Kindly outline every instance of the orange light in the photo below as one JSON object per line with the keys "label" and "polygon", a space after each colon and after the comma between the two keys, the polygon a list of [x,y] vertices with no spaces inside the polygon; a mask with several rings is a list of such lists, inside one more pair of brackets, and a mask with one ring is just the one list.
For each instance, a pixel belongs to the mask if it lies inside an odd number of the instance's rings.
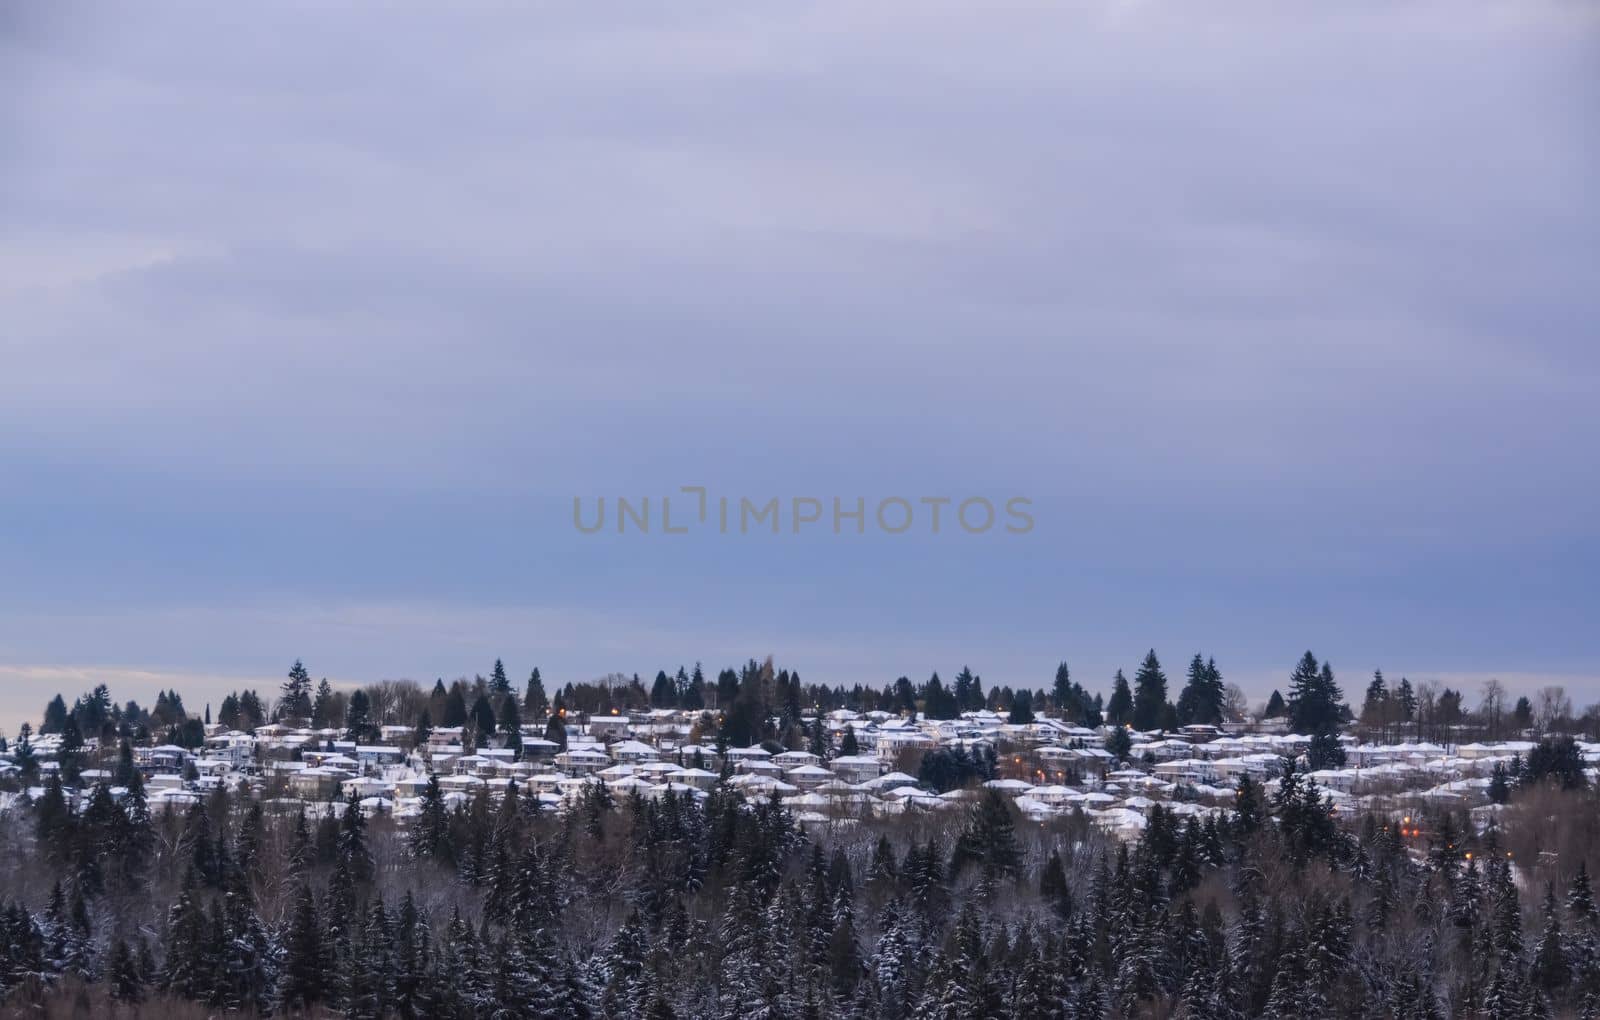
{"label": "orange light", "polygon": [[1465,854],[1465,858],[1470,861],[1473,857],[1473,855],[1470,851]]}

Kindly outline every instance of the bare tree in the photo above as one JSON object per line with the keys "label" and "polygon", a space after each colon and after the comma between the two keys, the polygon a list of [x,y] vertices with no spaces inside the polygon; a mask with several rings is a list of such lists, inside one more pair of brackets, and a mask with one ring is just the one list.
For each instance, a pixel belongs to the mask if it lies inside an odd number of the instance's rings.
{"label": "bare tree", "polygon": [[1432,738],[1439,693],[1438,685],[1433,680],[1425,680],[1418,684],[1416,690],[1417,703],[1416,728],[1418,739]]}
{"label": "bare tree", "polygon": [[1230,683],[1225,686],[1223,698],[1222,710],[1224,719],[1229,721],[1240,722],[1244,721],[1249,717],[1250,708],[1247,694],[1236,684]]}
{"label": "bare tree", "polygon": [[1491,678],[1483,683],[1483,692],[1479,710],[1484,719],[1488,739],[1495,740],[1500,739],[1501,723],[1504,713],[1506,690],[1497,678]]}
{"label": "bare tree", "polygon": [[1547,733],[1557,726],[1569,720],[1572,714],[1573,704],[1562,685],[1548,685],[1538,691],[1534,700],[1534,719],[1537,730],[1542,733]]}

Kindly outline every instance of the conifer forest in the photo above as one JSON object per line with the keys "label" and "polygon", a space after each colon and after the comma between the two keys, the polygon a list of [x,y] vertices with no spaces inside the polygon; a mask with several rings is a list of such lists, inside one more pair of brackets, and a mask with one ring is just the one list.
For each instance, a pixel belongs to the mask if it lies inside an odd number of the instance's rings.
{"label": "conifer forest", "polygon": [[[1064,665],[1043,690],[989,689],[965,668],[954,684],[897,682],[881,690],[828,688],[756,661],[707,681],[700,669],[565,687],[548,696],[538,672],[514,686],[498,661],[490,678],[348,690],[313,684],[298,662],[276,697],[246,690],[192,715],[178,691],[162,692],[155,709],[113,703],[104,687],[51,705],[5,748],[0,889],[0,989],[8,1014],[35,1016],[254,1016],[626,1018],[1026,1018],[1557,1017],[1600,1015],[1600,916],[1591,882],[1600,833],[1585,726],[1558,697],[1554,716],[1491,689],[1477,709],[1461,709],[1462,692],[1373,680],[1359,709],[1349,708],[1330,667],[1308,653],[1264,707],[1238,715],[1215,663],[1196,657],[1176,700],[1152,651],[1131,686],[1119,673],[1108,700],[1081,687]],[[1360,775],[1415,759],[1462,776],[1438,786],[1365,786]]]}

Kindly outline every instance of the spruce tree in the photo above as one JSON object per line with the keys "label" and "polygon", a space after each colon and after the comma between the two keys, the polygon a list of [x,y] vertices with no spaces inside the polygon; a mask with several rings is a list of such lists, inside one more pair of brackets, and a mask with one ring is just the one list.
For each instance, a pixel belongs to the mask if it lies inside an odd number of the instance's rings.
{"label": "spruce tree", "polygon": [[1335,682],[1331,666],[1325,662],[1319,666],[1314,654],[1307,650],[1291,675],[1288,711],[1291,727],[1297,733],[1317,735],[1336,732],[1342,721],[1344,709],[1341,692]]}
{"label": "spruce tree", "polygon": [[545,715],[549,710],[549,701],[544,687],[539,669],[535,667],[531,672],[527,684],[523,704],[529,719],[537,719]]}
{"label": "spruce tree", "polygon": [[303,663],[297,659],[288,674],[286,681],[281,685],[278,712],[278,718],[307,719],[311,716],[311,705],[310,692],[311,678]]}
{"label": "spruce tree", "polygon": [[1161,726],[1163,711],[1167,704],[1167,680],[1153,649],[1147,654],[1135,676],[1131,722],[1135,730],[1153,730]]}
{"label": "spruce tree", "polygon": [[278,994],[278,999],[286,1009],[309,1011],[324,998],[325,967],[322,933],[315,900],[309,886],[302,884],[297,892],[288,927],[283,940],[284,954]]}
{"label": "spruce tree", "polygon": [[504,747],[512,751],[514,760],[521,757],[523,746],[520,712],[515,698],[508,695],[502,703],[498,722],[500,731],[505,734]]}
{"label": "spruce tree", "polygon": [[1269,719],[1286,717],[1288,713],[1288,708],[1280,692],[1275,688],[1270,695],[1263,712],[1263,718]]}
{"label": "spruce tree", "polygon": [[1110,725],[1120,727],[1131,722],[1133,717],[1133,700],[1129,685],[1123,671],[1119,669],[1115,674],[1112,694],[1106,705],[1104,713],[1106,722]]}

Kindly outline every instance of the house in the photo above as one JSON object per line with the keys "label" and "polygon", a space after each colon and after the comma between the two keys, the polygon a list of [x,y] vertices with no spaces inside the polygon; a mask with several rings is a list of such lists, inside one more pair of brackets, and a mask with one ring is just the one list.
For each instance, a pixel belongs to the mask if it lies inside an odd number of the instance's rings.
{"label": "house", "polygon": [[609,746],[609,754],[615,761],[636,763],[654,761],[659,758],[659,753],[656,748],[637,740],[621,740]]}
{"label": "house", "polygon": [[834,778],[834,774],[821,766],[808,764],[791,769],[784,774],[786,781],[803,790],[811,789]]}
{"label": "house", "polygon": [[573,777],[585,777],[598,772],[614,764],[607,755],[599,751],[579,748],[572,748],[555,756],[555,764],[562,771]]}
{"label": "house", "polygon": [[590,735],[603,741],[607,741],[626,737],[629,726],[629,721],[625,716],[592,716],[587,727]]}
{"label": "house", "polygon": [[464,745],[464,727],[458,726],[454,727],[436,727],[430,733],[427,740],[427,746],[430,751],[452,747],[459,747]]}
{"label": "house", "polygon": [[139,767],[158,774],[180,774],[192,756],[187,749],[174,745],[162,745],[157,747],[136,749],[135,760]]}
{"label": "house", "polygon": [[342,783],[351,777],[350,773],[340,769],[324,767],[307,767],[289,775],[289,789],[303,800],[326,801],[334,799],[339,795]]}
{"label": "house", "polygon": [[380,745],[359,745],[354,748],[354,758],[364,766],[369,767],[398,764],[402,763],[405,757],[404,753],[398,746]]}
{"label": "house", "polygon": [[822,760],[819,756],[803,750],[790,750],[773,756],[770,761],[786,770],[808,765],[820,765]]}
{"label": "house", "polygon": [[878,778],[884,767],[883,762],[876,755],[852,755],[836,757],[829,764],[834,774],[847,783],[857,784]]}
{"label": "house", "polygon": [[560,751],[560,745],[555,742],[538,737],[524,737],[522,748],[523,759],[540,762],[551,762]]}
{"label": "house", "polygon": [[904,750],[932,750],[938,747],[938,741],[934,736],[919,730],[883,730],[878,733],[875,749],[878,757],[885,762],[893,762]]}

